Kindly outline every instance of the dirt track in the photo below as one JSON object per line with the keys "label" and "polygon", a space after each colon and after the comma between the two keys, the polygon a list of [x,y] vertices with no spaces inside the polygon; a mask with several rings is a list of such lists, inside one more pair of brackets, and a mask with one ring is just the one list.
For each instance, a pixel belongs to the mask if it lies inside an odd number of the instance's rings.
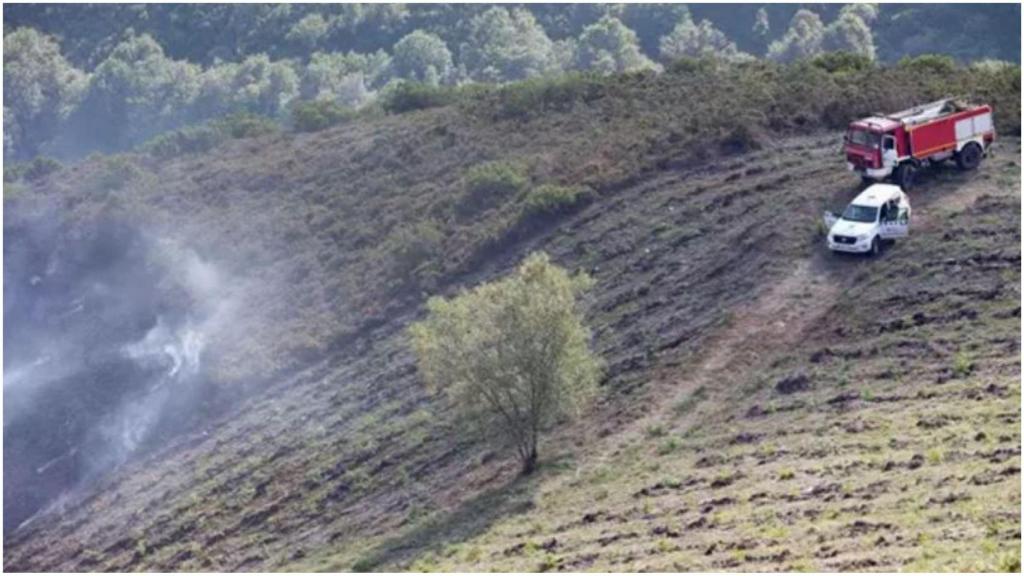
{"label": "dirt track", "polygon": [[[38,570],[259,569],[294,567],[408,566],[477,569],[538,569],[544,561],[563,569],[896,569],[913,561],[913,547],[880,558],[842,544],[834,555],[807,547],[804,521],[834,511],[811,504],[835,496],[835,527],[853,541],[899,531],[893,519],[875,520],[856,495],[883,492],[863,475],[863,485],[831,487],[834,475],[884,468],[889,457],[899,471],[933,442],[895,430],[900,418],[918,417],[912,394],[925,389],[961,345],[990,330],[1005,341],[976,353],[984,378],[946,396],[930,397],[932,410],[946,413],[960,395],[991,382],[1005,393],[986,396],[995,419],[1019,409],[1019,384],[1010,377],[1019,356],[1019,299],[1012,268],[1019,270],[1019,182],[1014,175],[1020,143],[1003,140],[999,154],[977,174],[939,173],[914,192],[914,235],[875,261],[826,255],[815,227],[823,209],[841,204],[858,192],[857,179],[844,172],[832,133],[781,141],[759,152],[727,158],[694,170],[666,171],[610,195],[496,255],[465,282],[474,283],[506,272],[531,250],[544,249],[564,267],[587,269],[597,281],[587,316],[609,369],[602,400],[582,422],[550,439],[544,449],[551,466],[533,480],[513,482],[516,464],[457,436],[444,411],[420,389],[401,331],[413,316],[395,318],[329,359],[246,404],[219,426],[132,468],[93,498],[6,540],[5,568]],[[975,311],[975,319],[936,320],[944,332],[907,335],[908,344],[867,352],[881,333],[877,317],[850,313],[850,295],[898,310],[897,316],[932,318],[940,308],[958,308],[981,283],[998,291],[993,310]],[[854,465],[841,433],[833,446],[814,446],[815,438],[856,425],[893,433],[895,449],[863,449],[870,463]],[[980,420],[974,431],[998,440],[989,459],[1008,449],[994,473],[1019,465],[1019,423]],[[845,393],[833,374],[843,373],[878,400],[894,376],[877,376],[895,360],[911,362],[898,376],[907,390],[887,405]],[[772,391],[779,377],[809,370],[813,399]],[[974,278],[946,275],[946,259],[981,257]],[[910,511],[895,486],[914,479],[896,475],[886,507]],[[791,470],[800,488],[763,486],[757,478],[787,476]],[[863,363],[823,368],[857,348]],[[938,337],[938,355],[903,356],[902,350],[926,349]],[[971,501],[985,503],[999,486],[992,482]],[[959,483],[970,483],[969,469],[948,468]],[[758,543],[746,545],[740,535],[756,528]],[[974,213],[994,201],[997,218]],[[1003,549],[1005,522],[997,530],[996,548]],[[465,542],[448,556],[432,553]],[[1004,260],[987,261],[995,245]],[[888,445],[852,439],[852,445]],[[926,471],[945,477],[941,466]]]}

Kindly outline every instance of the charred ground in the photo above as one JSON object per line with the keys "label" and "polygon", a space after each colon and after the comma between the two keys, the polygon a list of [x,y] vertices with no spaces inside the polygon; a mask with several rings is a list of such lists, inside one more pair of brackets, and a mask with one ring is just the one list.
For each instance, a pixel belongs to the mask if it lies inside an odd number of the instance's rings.
{"label": "charred ground", "polygon": [[[1019,561],[1019,309],[1019,139],[1004,137],[979,173],[939,170],[914,193],[914,235],[875,261],[824,255],[817,221],[823,209],[838,207],[859,189],[844,169],[830,117],[901,106],[967,79],[937,73],[903,92],[905,102],[828,90],[859,79],[805,78],[793,69],[740,73],[693,69],[584,84],[551,84],[483,94],[451,106],[365,120],[312,135],[285,135],[235,141],[210,154],[160,161],[138,155],[88,161],[20,191],[7,211],[56,206],[66,227],[88,229],[109,213],[181,238],[243,284],[257,284],[232,341],[217,343],[211,380],[219,398],[207,425],[136,461],[18,532],[5,533],[5,568],[86,570],[315,568],[694,569],[849,569],[948,566],[999,568]],[[403,332],[427,294],[502,276],[530,251],[541,249],[569,269],[586,269],[597,281],[586,314],[609,368],[601,400],[579,423],[558,431],[543,448],[547,465],[532,479],[515,479],[516,463],[460,436],[441,399],[427,396],[418,381]],[[519,197],[501,200],[468,217],[457,210],[467,169],[494,159],[522,164],[531,184],[588,185],[586,198],[551,215],[524,215]],[[394,254],[408,236],[398,231],[428,220],[442,238],[411,273]],[[734,110],[714,97],[734,93]],[[1019,102],[1018,87],[1001,97]]]}

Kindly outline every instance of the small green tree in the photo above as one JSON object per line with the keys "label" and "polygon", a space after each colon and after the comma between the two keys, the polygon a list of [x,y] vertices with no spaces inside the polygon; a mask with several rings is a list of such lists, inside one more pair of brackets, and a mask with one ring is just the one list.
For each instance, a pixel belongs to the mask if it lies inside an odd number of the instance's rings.
{"label": "small green tree", "polygon": [[443,40],[434,34],[416,30],[405,36],[394,45],[392,63],[396,77],[432,85],[447,84],[454,79],[455,71],[451,53]]}
{"label": "small green tree", "polygon": [[428,318],[411,326],[412,344],[427,385],[446,390],[465,419],[477,425],[478,431],[515,448],[525,475],[533,471],[537,462],[538,435],[560,418],[574,415],[594,395],[601,371],[601,361],[589,350],[589,331],[585,327],[575,298],[593,283],[587,275],[571,276],[563,269],[551,263],[546,253],[535,253],[528,256],[515,273],[505,279],[485,284],[452,299],[432,298],[427,302]]}
{"label": "small green tree", "polygon": [[616,18],[607,15],[583,30],[577,42],[575,53],[576,68],[583,70],[593,70],[606,74],[655,67],[653,63],[640,50],[636,33]]}
{"label": "small green tree", "polygon": [[474,16],[468,23],[468,37],[460,46],[461,61],[470,79],[481,82],[498,82],[519,80],[556,72],[557,63],[553,55],[553,43],[530,11],[516,8],[510,10],[500,6],[495,6]]}
{"label": "small green tree", "polygon": [[850,11],[844,11],[836,21],[828,25],[825,29],[822,46],[825,51],[833,52],[840,51],[853,53],[866,57],[872,61],[875,57],[875,48],[871,28],[858,12]]}
{"label": "small green tree", "polygon": [[768,58],[782,62],[788,62],[796,60],[812,58],[822,52],[822,44],[825,34],[825,27],[819,16],[810,10],[800,9],[793,16],[788,29],[782,38],[771,43],[768,52]]}
{"label": "small green tree", "polygon": [[732,42],[708,20],[702,20],[698,25],[687,14],[679,21],[670,34],[660,38],[660,53],[662,58],[667,61],[683,58],[694,58],[715,57],[729,60],[737,58],[741,54],[737,49],[736,45]]}
{"label": "small green tree", "polygon": [[4,85],[4,128],[5,150],[24,158],[37,155],[41,146],[53,138],[60,130],[64,122],[78,104],[87,83],[86,75],[64,59],[55,40],[30,28],[20,28],[4,35],[3,73]]}

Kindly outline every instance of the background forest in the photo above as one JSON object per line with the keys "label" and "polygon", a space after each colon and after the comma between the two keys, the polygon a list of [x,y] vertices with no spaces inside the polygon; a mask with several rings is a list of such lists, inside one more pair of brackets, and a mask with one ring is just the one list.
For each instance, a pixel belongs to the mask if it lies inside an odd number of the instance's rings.
{"label": "background forest", "polygon": [[[241,112],[315,128],[337,120],[395,91],[403,80],[433,87],[505,82],[579,71],[604,74],[645,69],[660,70],[675,59],[711,57],[740,62],[760,57],[785,62],[837,51],[855,54],[862,60],[885,63],[929,53],[941,53],[963,63],[998,60],[1019,62],[1020,23],[1018,5],[794,5],[577,4],[565,5],[317,4],[159,5],[20,4],[4,6],[4,158],[24,161],[42,155],[70,160],[93,151],[111,152],[133,148],[160,133]],[[266,128],[250,118],[231,130],[246,132]]]}

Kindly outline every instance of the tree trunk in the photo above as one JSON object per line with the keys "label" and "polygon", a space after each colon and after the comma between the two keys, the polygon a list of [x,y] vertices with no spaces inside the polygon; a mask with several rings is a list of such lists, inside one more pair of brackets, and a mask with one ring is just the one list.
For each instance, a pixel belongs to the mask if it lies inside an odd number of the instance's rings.
{"label": "tree trunk", "polygon": [[535,471],[538,457],[537,456],[536,445],[530,448],[527,456],[523,459],[522,475],[529,475]]}

